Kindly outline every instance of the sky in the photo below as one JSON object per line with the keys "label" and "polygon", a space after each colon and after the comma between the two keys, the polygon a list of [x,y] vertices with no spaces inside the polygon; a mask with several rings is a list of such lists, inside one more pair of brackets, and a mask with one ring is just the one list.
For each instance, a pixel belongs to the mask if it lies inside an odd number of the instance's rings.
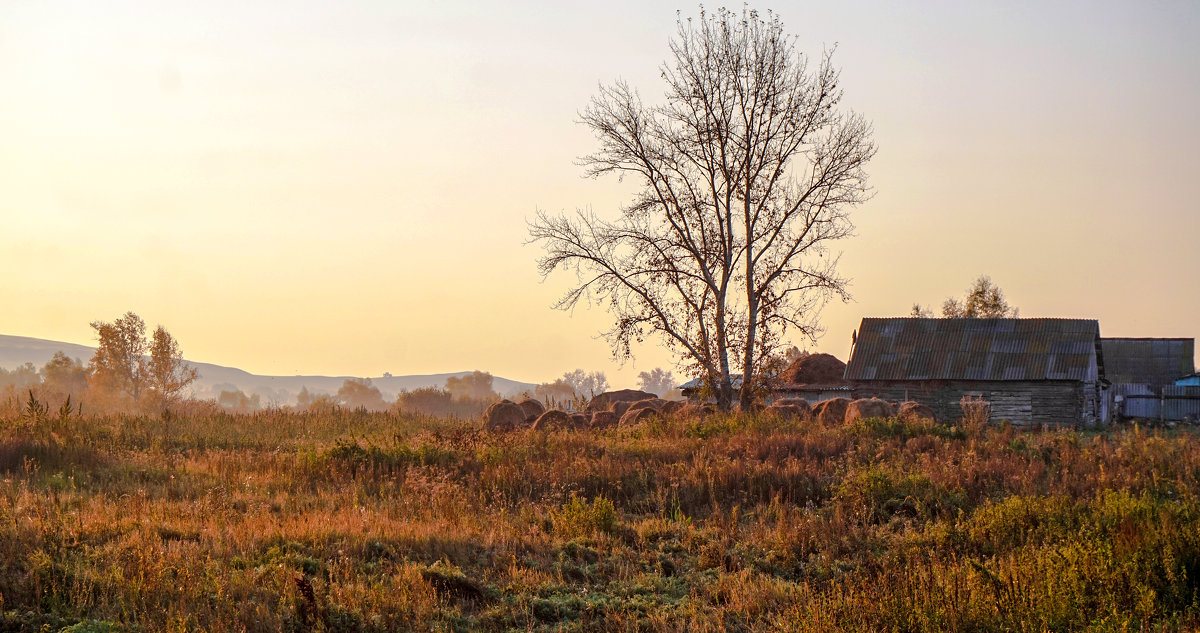
{"label": "sky", "polygon": [[[653,103],[663,94],[659,74],[678,15],[696,16],[698,5],[661,2],[86,2],[0,1],[0,333],[94,344],[90,323],[132,311],[174,333],[188,358],[263,374],[396,375],[479,369],[516,380],[542,383],[575,368],[605,371],[614,387],[635,386],[637,373],[672,362],[653,340],[635,349],[635,361],[618,364],[598,335],[611,321],[603,309],[552,310],[574,277],[565,273],[541,280],[526,224],[539,209],[557,213],[587,207],[612,218],[632,193],[629,182],[585,178],[576,160],[597,147],[578,115],[601,85],[624,78]],[[1200,285],[1196,277],[1200,211],[1194,191],[1200,162],[1200,5],[1193,2],[878,2],[752,2],[759,11],[774,10],[805,55],[834,47],[847,106],[872,121],[879,152],[868,168],[875,196],[852,213],[857,235],[836,245],[854,300],[824,307],[824,337],[794,344],[847,359],[851,332],[862,317],[906,315],[914,302],[937,305],[987,273],[1025,317],[1097,318],[1104,336],[1200,336]]]}

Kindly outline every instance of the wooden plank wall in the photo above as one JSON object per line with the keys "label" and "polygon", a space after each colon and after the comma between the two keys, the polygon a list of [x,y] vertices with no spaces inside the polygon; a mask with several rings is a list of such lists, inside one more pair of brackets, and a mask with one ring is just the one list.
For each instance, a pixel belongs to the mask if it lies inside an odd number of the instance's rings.
{"label": "wooden plank wall", "polygon": [[856,398],[876,397],[891,401],[913,400],[931,407],[941,422],[954,423],[962,417],[960,402],[964,395],[979,396],[991,403],[991,422],[998,423],[1005,420],[1017,427],[1046,426],[1072,426],[1091,421],[1089,411],[1097,411],[1098,403],[1087,397],[1090,391],[1084,383],[1063,381],[1026,382],[1022,381],[988,382],[978,381],[859,381],[852,392]]}

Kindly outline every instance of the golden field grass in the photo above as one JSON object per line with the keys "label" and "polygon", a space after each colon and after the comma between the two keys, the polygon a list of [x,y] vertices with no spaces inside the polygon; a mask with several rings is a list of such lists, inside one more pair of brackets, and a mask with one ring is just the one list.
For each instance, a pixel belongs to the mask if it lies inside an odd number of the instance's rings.
{"label": "golden field grass", "polygon": [[874,419],[836,428],[757,416],[720,416],[606,431],[483,433],[476,422],[355,412],[308,414],[271,412],[245,416],[0,420],[0,631],[1122,631],[1193,630],[1200,624],[1200,445],[1194,434],[1125,428],[1104,433],[1022,432],[998,427],[968,432],[940,425]]}

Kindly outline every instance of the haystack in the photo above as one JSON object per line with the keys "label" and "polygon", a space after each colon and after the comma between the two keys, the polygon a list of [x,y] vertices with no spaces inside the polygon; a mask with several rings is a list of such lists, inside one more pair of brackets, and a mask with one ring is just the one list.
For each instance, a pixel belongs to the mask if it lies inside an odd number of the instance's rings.
{"label": "haystack", "polygon": [[546,411],[545,407],[540,401],[530,398],[526,398],[516,403],[525,411],[526,421],[530,422],[534,421]]}
{"label": "haystack", "polygon": [[594,429],[603,429],[617,426],[620,418],[615,412],[609,411],[597,411],[591,415],[590,427]]}
{"label": "haystack", "polygon": [[906,421],[914,421],[923,419],[927,419],[936,422],[936,417],[932,408],[918,402],[912,401],[907,401],[900,404],[897,416]]}
{"label": "haystack", "polygon": [[534,422],[532,428],[535,430],[547,431],[561,429],[569,429],[574,428],[575,424],[571,414],[560,410],[549,410],[541,414]]}
{"label": "haystack", "polygon": [[602,410],[612,410],[613,403],[620,402],[634,402],[642,400],[653,399],[657,397],[655,394],[637,390],[629,389],[620,390],[605,392],[597,395],[592,398],[587,407],[587,412],[591,413]]}
{"label": "haystack", "polygon": [[526,413],[518,404],[506,399],[490,405],[483,415],[483,422],[485,430],[492,431],[507,431],[523,427],[526,422]]}
{"label": "haystack", "polygon": [[805,356],[796,360],[775,378],[779,382],[789,384],[813,384],[824,385],[839,384],[843,382],[846,368],[846,364],[829,354],[819,353]]}
{"label": "haystack", "polygon": [[858,399],[851,402],[847,406],[844,418],[845,423],[851,423],[860,419],[875,418],[887,418],[893,416],[893,408],[889,402],[876,398]]}
{"label": "haystack", "polygon": [[660,420],[662,416],[656,409],[650,408],[631,409],[622,416],[619,422],[619,427],[627,427],[639,425],[643,423],[656,420]]}
{"label": "haystack", "polygon": [[844,422],[847,408],[850,402],[847,398],[834,398],[818,402],[813,405],[812,414],[823,426],[833,426],[840,425]]}

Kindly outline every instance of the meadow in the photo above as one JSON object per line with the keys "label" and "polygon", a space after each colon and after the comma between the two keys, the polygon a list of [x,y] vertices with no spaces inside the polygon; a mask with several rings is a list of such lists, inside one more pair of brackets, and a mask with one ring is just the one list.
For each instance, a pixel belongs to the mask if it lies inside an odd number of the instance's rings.
{"label": "meadow", "polygon": [[662,421],[624,430],[484,433],[475,421],[352,411],[167,417],[108,416],[82,419],[42,412],[0,420],[0,632],[256,631],[1175,631],[1200,627],[1200,441],[1190,432],[1121,427],[1104,432],[1021,431],[875,419],[834,427],[757,415]]}

